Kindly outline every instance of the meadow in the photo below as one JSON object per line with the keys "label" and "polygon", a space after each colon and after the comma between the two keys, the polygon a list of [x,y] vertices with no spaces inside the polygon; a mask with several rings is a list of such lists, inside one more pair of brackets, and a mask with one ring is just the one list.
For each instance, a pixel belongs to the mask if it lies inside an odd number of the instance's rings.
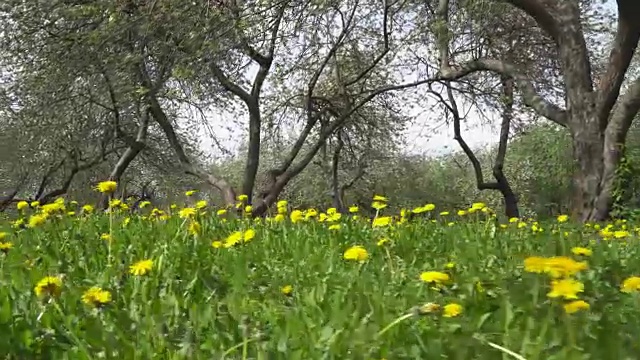
{"label": "meadow", "polygon": [[[439,209],[433,204],[395,214],[389,212],[386,198],[376,197],[372,203],[379,213],[374,219],[358,216],[359,209],[351,208],[349,214],[311,209],[297,210],[283,201],[268,218],[251,219],[232,209],[214,209],[190,191],[190,201],[161,210],[146,202],[133,214],[126,201],[113,199],[107,213],[67,200],[45,205],[20,203],[17,217],[0,225],[0,353],[4,359],[512,359],[637,359],[640,352],[640,274],[637,227],[623,220],[607,225],[570,223],[565,215],[544,224],[526,218],[500,222],[484,204],[476,203],[466,209]],[[240,197],[240,213],[246,210]],[[419,215],[408,220],[409,211]]]}

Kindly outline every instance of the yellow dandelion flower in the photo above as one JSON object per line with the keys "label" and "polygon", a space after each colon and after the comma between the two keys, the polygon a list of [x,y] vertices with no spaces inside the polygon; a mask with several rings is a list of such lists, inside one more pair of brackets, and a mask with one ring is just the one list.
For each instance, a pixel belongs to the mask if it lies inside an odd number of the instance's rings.
{"label": "yellow dandelion flower", "polygon": [[636,276],[632,276],[624,280],[621,286],[621,291],[627,293],[636,292],[640,291],[640,277]]}
{"label": "yellow dandelion flower", "polygon": [[458,210],[457,213],[458,216],[463,216],[467,214],[467,211],[463,210]]}
{"label": "yellow dandelion flower", "polygon": [[47,214],[35,214],[30,217],[28,223],[28,227],[33,228],[34,228],[41,225],[45,223],[48,217]]}
{"label": "yellow dandelion flower", "polygon": [[206,208],[208,206],[208,202],[205,200],[201,200],[197,202],[195,206],[196,208],[201,210]]}
{"label": "yellow dandelion flower", "polygon": [[476,210],[481,210],[485,208],[486,208],[486,204],[481,202],[476,202],[478,203],[473,203],[470,209]]}
{"label": "yellow dandelion flower", "polygon": [[378,239],[377,246],[381,246],[380,247],[385,245],[390,241],[387,238],[383,238],[379,240]]}
{"label": "yellow dandelion flower", "polygon": [[381,201],[373,201],[371,207],[377,210],[381,210],[387,207],[387,205],[385,202]]}
{"label": "yellow dandelion flower", "polygon": [[253,208],[252,205],[246,205],[244,209],[244,212],[248,214],[252,213]]}
{"label": "yellow dandelion flower", "polygon": [[40,206],[40,202],[38,201],[34,201],[30,203],[30,207],[33,208],[38,208]]}
{"label": "yellow dandelion flower", "polygon": [[562,223],[567,222],[569,220],[569,216],[567,215],[559,215],[557,218],[557,222]]}
{"label": "yellow dandelion flower", "polygon": [[185,219],[185,218],[189,218],[197,214],[197,212],[195,208],[186,207],[188,208],[184,208],[179,211],[179,217]]}
{"label": "yellow dandelion flower", "polygon": [[613,237],[617,239],[620,239],[625,238],[629,236],[629,232],[625,230],[618,230],[613,232]]}
{"label": "yellow dandelion flower", "polygon": [[237,200],[241,202],[244,202],[248,200],[248,196],[243,194],[237,196]]}
{"label": "yellow dandelion flower", "polygon": [[198,190],[189,190],[185,192],[185,195],[188,197],[190,197],[194,195],[197,191]]}
{"label": "yellow dandelion flower", "polygon": [[62,288],[62,278],[58,276],[47,276],[40,280],[36,285],[34,289],[35,294],[39,297],[46,297],[44,296],[54,297],[58,296],[61,292]]}
{"label": "yellow dandelion flower", "polygon": [[561,279],[552,281],[551,286],[551,291],[546,295],[550,298],[556,298],[561,297],[567,299],[577,299],[577,294],[584,292],[584,284],[576,280],[572,279]]}
{"label": "yellow dandelion flower", "polygon": [[423,282],[427,283],[442,284],[449,281],[451,277],[447,274],[442,272],[434,271],[426,271],[428,272],[423,272],[420,274],[420,278]]}
{"label": "yellow dandelion flower", "polygon": [[220,209],[218,210],[217,210],[216,214],[219,216],[225,216],[223,215],[227,214],[227,210],[225,209]]}
{"label": "yellow dandelion flower", "polygon": [[111,293],[99,287],[90,287],[82,296],[82,302],[88,305],[99,308],[111,302]]}
{"label": "yellow dandelion flower", "polygon": [[238,244],[242,241],[244,236],[243,232],[237,231],[235,231],[226,238],[224,245],[225,248],[228,248],[234,246]]}
{"label": "yellow dandelion flower", "polygon": [[452,303],[445,305],[443,311],[443,317],[456,317],[463,313],[463,307],[460,305],[455,303]]}
{"label": "yellow dandelion flower", "polygon": [[339,224],[332,224],[334,225],[330,225],[328,229],[332,231],[336,231],[341,229],[341,225]]}
{"label": "yellow dandelion flower", "polygon": [[380,202],[388,202],[388,198],[384,196],[380,195],[374,195],[373,200],[373,201]]}
{"label": "yellow dandelion flower", "polygon": [[137,276],[141,276],[145,275],[150,272],[153,266],[153,261],[150,259],[145,259],[147,260],[142,260],[135,263],[129,267],[129,270],[130,274]]}
{"label": "yellow dandelion flower", "polygon": [[223,245],[222,241],[219,241],[217,240],[212,242],[212,247],[217,249],[222,247]]}
{"label": "yellow dandelion flower", "polygon": [[592,250],[582,247],[573,247],[571,250],[574,255],[583,256],[591,256],[592,254]]}
{"label": "yellow dandelion flower", "polygon": [[367,260],[369,256],[368,252],[367,251],[364,247],[357,245],[349,248],[344,252],[343,257],[345,260],[349,260],[363,262]]}
{"label": "yellow dandelion flower", "polygon": [[590,309],[590,304],[582,300],[576,300],[571,302],[570,302],[563,305],[564,309],[567,314],[572,314],[582,310],[586,310],[585,311]]}
{"label": "yellow dandelion flower", "polygon": [[244,232],[243,237],[244,242],[248,242],[254,239],[256,235],[256,234],[255,230],[251,229],[249,229]]}
{"label": "yellow dandelion flower", "polygon": [[13,243],[9,242],[4,242],[0,241],[0,252],[7,254],[13,247]]}
{"label": "yellow dandelion flower", "polygon": [[300,221],[304,220],[304,216],[302,211],[298,210],[293,210],[290,214],[290,219],[292,223],[296,223]]}
{"label": "yellow dandelion flower", "polygon": [[111,235],[107,233],[104,233],[100,235],[100,239],[106,241],[110,241],[112,240],[112,236]]}
{"label": "yellow dandelion flower", "polygon": [[114,181],[105,181],[98,183],[98,184],[95,189],[101,193],[110,194],[116,191],[117,185],[118,184]]}
{"label": "yellow dandelion flower", "polygon": [[349,208],[349,212],[352,213],[357,213],[359,210],[358,206],[352,206],[350,207]]}
{"label": "yellow dandelion flower", "polygon": [[385,227],[391,224],[392,218],[393,217],[388,216],[385,216],[381,217],[377,217],[373,220],[372,225],[372,227]]}
{"label": "yellow dandelion flower", "polygon": [[17,206],[18,211],[23,211],[29,207],[29,203],[26,201],[19,201],[16,206]]}
{"label": "yellow dandelion flower", "polygon": [[443,211],[442,213],[441,211],[439,215],[442,216],[446,216],[450,215],[450,212],[448,211]]}
{"label": "yellow dandelion flower", "polygon": [[291,285],[286,285],[282,287],[281,288],[280,290],[283,295],[287,296],[291,296],[293,291],[293,286]]}
{"label": "yellow dandelion flower", "polygon": [[273,217],[273,221],[277,222],[281,222],[285,220],[286,219],[285,215],[281,214],[277,214],[275,215],[277,216]]}

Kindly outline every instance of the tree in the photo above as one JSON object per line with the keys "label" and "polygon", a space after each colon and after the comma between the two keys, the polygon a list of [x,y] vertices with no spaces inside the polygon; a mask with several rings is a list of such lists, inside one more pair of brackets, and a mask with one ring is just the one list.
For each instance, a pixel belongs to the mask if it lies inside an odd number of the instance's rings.
{"label": "tree", "polygon": [[[523,97],[524,102],[542,116],[568,129],[571,134],[575,159],[578,165],[574,180],[579,200],[575,209],[576,215],[583,221],[602,220],[608,217],[613,202],[612,193],[616,169],[622,154],[621,150],[629,128],[640,107],[640,77],[630,81],[624,94],[620,96],[624,81],[640,37],[640,24],[636,20],[640,14],[640,4],[635,1],[617,0],[618,17],[616,34],[610,46],[609,59],[603,74],[594,74],[583,24],[585,4],[574,1],[560,1],[553,3],[540,0],[507,0],[509,4],[531,17],[557,48],[557,59],[564,83],[563,100],[565,107],[561,108],[541,95],[532,85],[530,79],[523,75],[516,66],[501,59],[481,57],[459,64],[451,64],[449,57],[441,63],[439,77],[448,80],[456,80],[477,72],[486,71],[513,78]],[[449,54],[447,43],[441,45],[442,54]],[[449,1],[441,0],[440,4],[449,8]]]}

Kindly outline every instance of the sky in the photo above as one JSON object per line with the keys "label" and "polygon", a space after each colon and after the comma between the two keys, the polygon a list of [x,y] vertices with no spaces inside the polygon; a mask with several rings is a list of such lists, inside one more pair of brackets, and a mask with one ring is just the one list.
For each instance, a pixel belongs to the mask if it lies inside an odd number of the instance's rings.
{"label": "sky", "polygon": [[[426,156],[435,156],[459,150],[459,145],[453,138],[453,131],[452,126],[433,126],[434,119],[429,117],[430,112],[424,110],[420,116],[416,116],[401,137],[401,142],[405,144],[404,152],[411,154],[420,154]],[[232,153],[236,153],[244,136],[246,136],[246,119],[240,122],[230,121],[229,117],[234,116],[229,114],[207,114],[210,130],[201,127],[201,147],[207,153],[214,155],[220,153],[217,143]],[[462,135],[469,146],[476,149],[498,143],[499,121],[481,121],[477,115],[470,112],[462,125]],[[603,9],[615,12],[615,0],[605,0],[602,5]],[[494,118],[500,118],[498,113],[484,115]],[[216,143],[210,134],[211,130],[216,134]],[[432,103],[427,102],[425,108],[429,108]],[[416,81],[419,75],[415,74]]]}

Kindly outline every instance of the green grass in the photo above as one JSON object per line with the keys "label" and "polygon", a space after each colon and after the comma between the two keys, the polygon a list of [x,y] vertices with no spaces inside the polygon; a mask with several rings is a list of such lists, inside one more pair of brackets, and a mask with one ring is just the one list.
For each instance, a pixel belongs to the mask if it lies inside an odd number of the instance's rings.
{"label": "green grass", "polygon": [[[186,223],[176,215],[163,222],[135,217],[123,227],[123,214],[52,218],[40,227],[16,230],[7,223],[0,226],[10,233],[7,238],[15,247],[0,257],[0,354],[7,359],[341,359],[516,359],[500,346],[529,359],[636,359],[640,351],[640,295],[620,292],[620,283],[629,276],[640,273],[640,256],[635,235],[623,240],[599,241],[596,231],[569,224],[542,224],[546,231],[539,233],[511,224],[505,229],[480,216],[450,216],[454,224],[423,219],[387,228],[371,228],[371,224],[343,217],[341,230],[328,230],[328,223],[311,222],[258,224],[250,220],[232,219],[223,223],[217,215],[201,215],[202,234],[197,238],[188,233]],[[549,279],[544,275],[524,272],[523,261],[528,256],[570,255],[573,245],[592,248],[588,269],[576,277],[585,283],[585,292],[579,296],[590,304],[590,310],[565,315],[561,300],[547,298]],[[39,299],[34,293],[35,284],[45,276],[64,275],[62,293],[54,300]],[[211,241],[222,240],[235,230],[256,229],[254,240],[233,248],[212,248]],[[430,302],[439,304],[458,303],[465,308],[460,316],[448,318],[439,313],[419,315],[415,308]],[[99,310],[82,303],[82,293],[94,285],[112,292],[112,301]],[[439,291],[420,281],[420,273],[431,270],[449,272],[453,282]],[[363,245],[370,256],[364,263],[343,260],[343,252],[352,245]],[[129,275],[129,265],[144,259],[153,259],[154,267],[146,276]],[[285,284],[294,287],[290,297],[280,292]],[[99,239],[102,233],[112,233],[112,242]],[[390,240],[384,247],[376,244],[383,236]]]}

